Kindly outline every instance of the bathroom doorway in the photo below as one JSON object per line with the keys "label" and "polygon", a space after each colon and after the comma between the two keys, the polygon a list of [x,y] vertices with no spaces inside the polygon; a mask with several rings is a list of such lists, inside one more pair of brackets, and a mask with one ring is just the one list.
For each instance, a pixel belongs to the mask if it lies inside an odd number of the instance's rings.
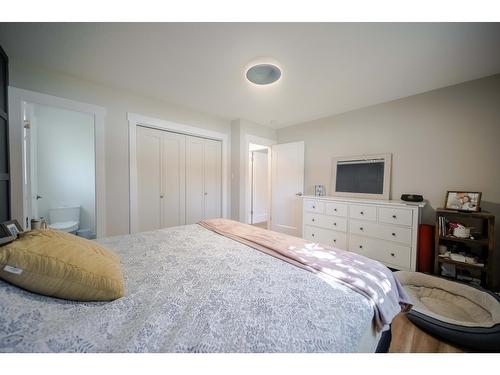
{"label": "bathroom doorway", "polygon": [[269,171],[268,167],[269,148],[266,146],[250,143],[249,146],[249,188],[250,195],[249,209],[247,223],[263,228],[267,228],[269,213]]}
{"label": "bathroom doorway", "polygon": [[11,200],[12,218],[17,220],[26,231],[40,225],[42,217],[53,228],[88,238],[99,238],[106,235],[105,226],[106,221],[105,206],[104,122],[106,111],[102,107],[31,91],[10,87],[9,94],[10,124],[9,122],[10,154],[12,196]]}
{"label": "bathroom doorway", "polygon": [[33,227],[38,227],[42,221],[46,221],[49,227],[88,238],[96,238],[95,207],[95,143],[94,118],[91,114],[44,105],[32,103],[26,103],[24,117],[25,121],[26,143],[26,161],[29,165],[29,195],[31,211],[31,223]]}

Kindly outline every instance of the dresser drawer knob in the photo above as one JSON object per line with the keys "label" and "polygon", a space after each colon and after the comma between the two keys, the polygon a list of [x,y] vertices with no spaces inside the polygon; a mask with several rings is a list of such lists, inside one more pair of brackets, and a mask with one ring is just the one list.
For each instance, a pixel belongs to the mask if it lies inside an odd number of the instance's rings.
{"label": "dresser drawer knob", "polygon": [[334,208],[334,212],[337,212],[337,208]]}
{"label": "dresser drawer knob", "polygon": [[312,218],[312,222],[316,221],[314,220],[316,219]]}
{"label": "dresser drawer knob", "polygon": [[393,257],[395,257],[395,253],[391,253],[389,254]]}
{"label": "dresser drawer knob", "polygon": [[333,242],[336,243],[336,239],[334,239]]}
{"label": "dresser drawer knob", "polygon": [[393,234],[391,235],[395,237],[396,235],[396,233],[391,233]]}
{"label": "dresser drawer knob", "polygon": [[363,231],[365,229],[362,227],[360,227],[360,231]]}
{"label": "dresser drawer knob", "polygon": [[392,215],[392,218],[395,219],[398,217],[396,215]]}
{"label": "dresser drawer knob", "polygon": [[316,234],[312,233],[312,237],[316,236],[314,235]]}
{"label": "dresser drawer knob", "polygon": [[335,226],[338,224],[335,222],[332,224]]}
{"label": "dresser drawer knob", "polygon": [[364,211],[361,211],[360,214],[363,215],[364,215]]}
{"label": "dresser drawer knob", "polygon": [[364,247],[361,245],[359,245],[359,248],[362,249]]}
{"label": "dresser drawer knob", "polygon": [[315,205],[313,205],[312,208],[315,209]]}

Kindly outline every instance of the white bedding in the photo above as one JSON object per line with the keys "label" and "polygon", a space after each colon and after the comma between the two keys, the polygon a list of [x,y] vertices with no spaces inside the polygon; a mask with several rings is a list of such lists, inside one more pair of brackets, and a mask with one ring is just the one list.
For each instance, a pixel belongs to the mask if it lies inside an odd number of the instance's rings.
{"label": "white bedding", "polygon": [[379,338],[372,326],[373,310],[365,297],[340,284],[329,284],[314,274],[195,225],[191,225],[156,231],[98,240],[121,256],[126,284],[126,296],[113,302],[81,303],[35,295],[0,280],[0,352],[341,352],[374,351]]}

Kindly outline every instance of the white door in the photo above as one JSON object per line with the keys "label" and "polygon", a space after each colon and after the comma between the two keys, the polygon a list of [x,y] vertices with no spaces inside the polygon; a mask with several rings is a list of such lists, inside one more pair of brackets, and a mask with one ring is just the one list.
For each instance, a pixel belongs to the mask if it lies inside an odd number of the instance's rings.
{"label": "white door", "polygon": [[162,135],[163,132],[156,130],[138,126],[137,131],[137,212],[137,231],[139,232],[159,229],[162,228],[162,207],[161,203],[162,189],[162,159],[161,155]]}
{"label": "white door", "polygon": [[261,223],[267,221],[268,213],[268,158],[267,150],[262,151],[252,151],[252,185],[251,208],[251,223]]}
{"label": "white door", "polygon": [[186,136],[186,224],[193,224],[198,222],[203,219],[204,215],[204,145],[205,139],[190,136]]}
{"label": "white door", "polygon": [[210,140],[204,140],[204,179],[203,183],[204,187],[204,208],[203,217],[204,219],[211,218],[217,218],[221,217],[221,200],[222,160],[222,150],[220,141]]}
{"label": "white door", "polygon": [[161,168],[162,178],[162,193],[160,197],[162,204],[162,228],[176,226],[185,224],[185,148],[186,136],[180,134],[163,131],[159,131],[162,135],[162,164]]}
{"label": "white door", "polygon": [[304,142],[291,142],[293,143],[280,144],[271,146],[271,220],[271,230],[297,236],[301,236],[301,207],[304,184]]}

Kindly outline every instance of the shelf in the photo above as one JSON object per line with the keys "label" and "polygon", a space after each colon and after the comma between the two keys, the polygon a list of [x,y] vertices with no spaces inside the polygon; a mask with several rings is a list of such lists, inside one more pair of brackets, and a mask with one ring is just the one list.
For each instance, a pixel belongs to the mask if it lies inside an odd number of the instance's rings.
{"label": "shelf", "polygon": [[484,271],[486,271],[486,267],[483,265],[479,265],[471,263],[462,262],[453,260],[449,258],[439,257],[438,256],[438,261],[439,263],[443,263],[457,265],[464,268],[470,268],[479,270]]}
{"label": "shelf", "polygon": [[487,238],[472,239],[468,238],[460,238],[452,236],[439,236],[440,241],[441,240],[445,240],[459,242],[467,244],[472,244],[485,246],[489,244],[489,242]]}
{"label": "shelf", "polygon": [[482,219],[493,219],[494,215],[489,212],[485,211],[476,212],[470,211],[462,211],[447,209],[436,209],[436,214],[443,216],[449,215],[470,217]]}

